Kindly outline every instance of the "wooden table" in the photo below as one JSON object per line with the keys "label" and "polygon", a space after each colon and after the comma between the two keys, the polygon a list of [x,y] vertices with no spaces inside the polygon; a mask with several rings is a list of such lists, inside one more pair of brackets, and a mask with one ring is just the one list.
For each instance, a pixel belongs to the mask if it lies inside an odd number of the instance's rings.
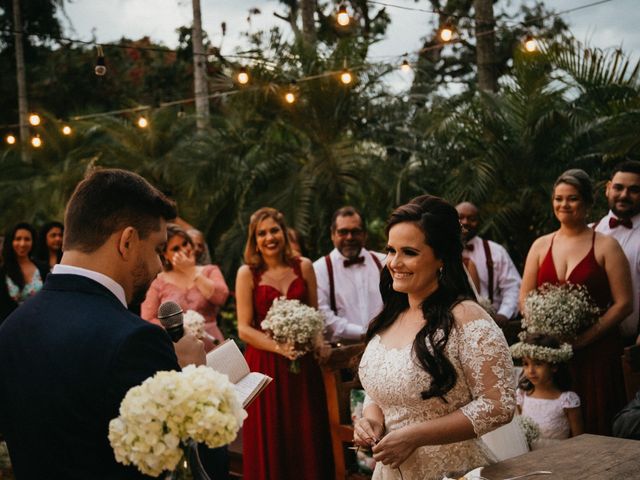
{"label": "wooden table", "polygon": [[500,480],[538,470],[548,470],[553,474],[528,477],[534,480],[595,480],[640,478],[640,441],[595,435],[583,434],[560,443],[556,446],[530,452],[525,454],[484,468],[482,472],[483,476],[491,480]]}

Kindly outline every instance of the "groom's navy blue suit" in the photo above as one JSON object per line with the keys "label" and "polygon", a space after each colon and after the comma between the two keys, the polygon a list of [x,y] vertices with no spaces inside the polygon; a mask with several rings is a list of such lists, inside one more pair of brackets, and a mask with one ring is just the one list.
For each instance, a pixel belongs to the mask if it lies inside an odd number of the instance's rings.
{"label": "groom's navy blue suit", "polygon": [[17,480],[65,479],[69,480],[145,478],[134,467],[124,467],[116,462],[107,437],[109,421],[117,416],[120,403],[128,390],[160,370],[180,370],[169,336],[162,329],[129,312],[107,288],[88,278],[76,275],[52,274],[47,277],[43,290],[8,317],[0,328],[0,430],[7,440]]}

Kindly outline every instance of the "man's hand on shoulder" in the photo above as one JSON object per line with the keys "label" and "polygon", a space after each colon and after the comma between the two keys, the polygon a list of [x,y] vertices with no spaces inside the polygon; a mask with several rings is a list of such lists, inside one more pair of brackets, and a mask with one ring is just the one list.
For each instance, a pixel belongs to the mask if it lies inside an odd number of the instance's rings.
{"label": "man's hand on shoulder", "polygon": [[184,333],[186,334],[174,345],[175,351],[180,367],[182,368],[192,364],[197,366],[206,364],[206,356],[204,348],[204,343],[193,335]]}

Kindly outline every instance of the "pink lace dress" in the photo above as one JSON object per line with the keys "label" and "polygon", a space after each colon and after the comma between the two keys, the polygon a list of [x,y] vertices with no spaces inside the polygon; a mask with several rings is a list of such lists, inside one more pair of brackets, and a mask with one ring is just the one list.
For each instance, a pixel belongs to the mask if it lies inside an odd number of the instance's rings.
{"label": "pink lace dress", "polygon": [[[207,265],[202,268],[202,275],[214,282],[215,288],[211,296],[207,299],[195,285],[186,290],[179,287],[165,280],[161,274],[153,281],[147,293],[145,300],[141,306],[141,317],[148,321],[160,325],[157,315],[158,307],[166,301],[173,301],[179,304],[184,311],[193,310],[204,316],[205,320],[205,331],[218,342],[222,342],[224,337],[217,325],[216,318],[220,308],[227,300],[229,293],[229,289],[219,268],[214,265]],[[204,338],[206,351],[211,350],[214,346],[214,340]]]}
{"label": "pink lace dress", "polygon": [[564,409],[581,407],[580,397],[575,392],[569,391],[563,392],[557,399],[549,399],[535,398],[528,395],[523,391],[518,389],[516,393],[516,399],[522,415],[531,418],[538,426],[540,430],[540,436],[532,445],[533,450],[539,449],[553,444],[558,441],[566,439],[570,437],[571,433],[569,422]]}

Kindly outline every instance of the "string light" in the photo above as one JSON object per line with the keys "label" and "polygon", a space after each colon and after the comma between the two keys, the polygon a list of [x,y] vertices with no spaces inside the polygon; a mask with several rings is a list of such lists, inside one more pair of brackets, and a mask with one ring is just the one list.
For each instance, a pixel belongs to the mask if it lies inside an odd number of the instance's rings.
{"label": "string light", "polygon": [[41,121],[41,119],[39,115],[34,113],[29,115],[29,122],[32,126],[36,126],[40,125]]}
{"label": "string light", "polygon": [[444,42],[448,42],[452,40],[454,33],[453,27],[450,23],[446,23],[440,30],[439,35],[440,39]]}
{"label": "string light", "polygon": [[69,136],[67,135],[71,135],[72,131],[71,127],[67,125],[65,125],[64,127],[63,125],[62,132],[63,134]]}
{"label": "string light", "polygon": [[148,125],[148,120],[143,116],[142,116],[138,118],[137,122],[137,126],[141,128],[146,128]]}
{"label": "string light", "polygon": [[412,69],[407,59],[404,59],[400,67],[401,71],[405,73],[407,73],[411,71]]}
{"label": "string light", "polygon": [[345,4],[341,4],[337,13],[336,20],[339,25],[344,27],[349,25],[350,21],[350,17],[346,8]]}
{"label": "string light", "polygon": [[531,35],[530,34],[525,37],[525,38],[523,43],[525,51],[532,53],[538,51],[538,43],[535,38]]}
{"label": "string light", "polygon": [[296,98],[295,94],[291,91],[287,91],[284,97],[285,101],[289,104],[291,104],[295,103],[296,99]]}
{"label": "string light", "polygon": [[12,134],[8,134],[5,139],[6,143],[10,145],[14,145],[16,142],[16,137]]}
{"label": "string light", "polygon": [[236,78],[238,83],[242,85],[246,85],[249,81],[249,75],[245,67],[241,67],[239,70]]}
{"label": "string light", "polygon": [[36,136],[31,138],[31,143],[34,148],[39,148],[41,147],[43,143],[39,135]]}
{"label": "string light", "polygon": [[97,76],[103,76],[107,73],[107,69],[105,63],[105,59],[103,50],[101,45],[96,45],[98,55],[94,71]]}
{"label": "string light", "polygon": [[353,77],[350,71],[346,69],[345,69],[341,72],[340,77],[340,79],[343,84],[347,85],[351,83],[353,79]]}

